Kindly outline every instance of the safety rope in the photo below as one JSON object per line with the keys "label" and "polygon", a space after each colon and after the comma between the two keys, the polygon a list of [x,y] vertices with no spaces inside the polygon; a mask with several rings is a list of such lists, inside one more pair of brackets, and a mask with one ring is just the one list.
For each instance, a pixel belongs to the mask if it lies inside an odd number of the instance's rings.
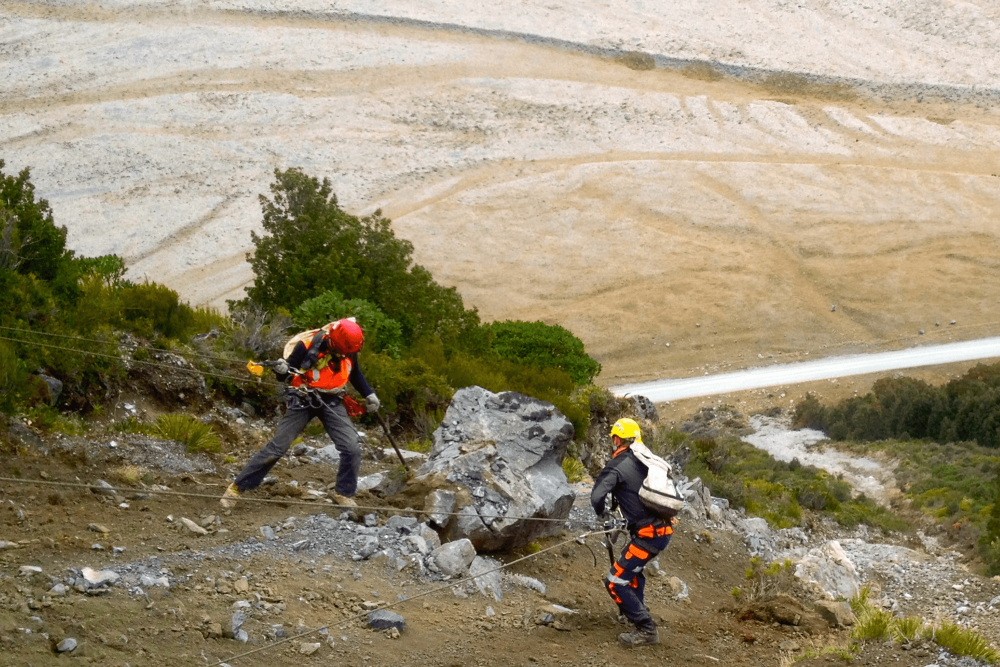
{"label": "safety rope", "polygon": [[[276,504],[286,506],[308,506],[313,508],[324,507],[328,508],[332,507],[347,510],[362,510],[374,512],[409,514],[421,514],[464,517],[474,517],[498,520],[508,518],[502,515],[473,514],[457,512],[443,512],[384,506],[350,506],[318,501],[301,501],[280,499],[254,498],[239,496],[236,501],[265,504]],[[29,480],[5,477],[0,477],[0,482],[29,485],[87,489],[101,491],[112,491],[131,494],[140,493],[158,494],[162,496],[196,498],[218,501],[221,497],[214,495],[141,488],[142,489],[105,486],[75,482],[64,482],[48,480]],[[566,523],[568,519],[557,519],[545,517],[523,517],[523,521]]]}
{"label": "safety rope", "polygon": [[[58,333],[53,333],[30,329],[4,326],[0,326],[0,330],[15,332],[31,335],[39,335],[69,340],[73,340],[92,343],[102,345],[111,345],[118,346],[121,344],[114,340],[104,340]],[[169,351],[180,356],[195,357],[210,360],[233,364],[242,364],[242,361],[223,357],[195,352],[186,351],[182,353],[178,353],[174,351]],[[150,345],[137,343],[137,348],[147,350],[151,352],[163,352],[166,350],[161,350]],[[31,344],[35,341],[25,340],[24,343]]]}
{"label": "safety rope", "polygon": [[[588,532],[527,555],[493,569],[450,582],[440,587],[379,607],[379,610],[390,609],[405,603],[440,592],[499,571],[507,569],[517,564],[548,552],[570,543],[585,543],[587,537],[608,534],[613,530],[601,530]],[[366,617],[370,612],[366,611],[338,622],[318,627],[281,640],[265,646],[238,654],[212,664],[208,667],[216,667],[264,651],[272,649],[283,644],[315,634],[333,625],[341,629],[353,621]]]}
{"label": "safety rope", "polygon": [[167,364],[124,358],[118,355],[113,355],[87,350],[83,350],[15,338],[0,336],[0,340],[6,340],[41,347],[74,353],[111,359],[121,362],[131,363],[168,370],[195,373],[204,376],[213,377],[243,383],[251,383],[255,385],[265,385],[279,388],[283,386],[279,383],[267,380],[246,378],[200,370],[196,368],[185,368]]}

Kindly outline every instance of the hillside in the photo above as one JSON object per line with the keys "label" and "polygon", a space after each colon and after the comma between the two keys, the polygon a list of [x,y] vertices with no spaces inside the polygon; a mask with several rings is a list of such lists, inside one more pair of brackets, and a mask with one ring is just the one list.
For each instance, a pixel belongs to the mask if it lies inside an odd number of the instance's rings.
{"label": "hillside", "polygon": [[943,6],[930,3],[759,3],[751,15],[740,2],[717,3],[709,15],[693,3],[677,3],[668,14],[639,3],[592,3],[583,14],[565,3],[521,3],[481,16],[460,3],[397,3],[377,11],[361,3],[186,2],[169,4],[134,1],[4,2],[2,17],[0,136],[9,167],[32,167],[34,180],[70,233],[70,246],[87,255],[115,252],[127,260],[133,277],[161,280],[198,305],[239,297],[251,274],[244,259],[273,168],[297,166],[330,179],[346,208],[361,212],[381,207],[416,246],[416,258],[489,319],[542,319],[577,332],[604,367],[603,384],[753,365],[761,359],[891,348],[927,339],[971,338],[995,331],[997,231],[992,219],[1000,192],[995,105],[999,75],[992,53],[1000,31],[995,6],[982,1]]}

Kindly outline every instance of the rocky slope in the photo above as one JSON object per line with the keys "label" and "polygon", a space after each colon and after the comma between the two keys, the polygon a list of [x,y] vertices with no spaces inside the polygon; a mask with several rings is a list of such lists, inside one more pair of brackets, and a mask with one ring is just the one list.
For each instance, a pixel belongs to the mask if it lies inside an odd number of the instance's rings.
{"label": "rocky slope", "polygon": [[[589,485],[574,486],[575,502],[562,531],[516,553],[474,554],[458,540],[439,545],[433,509],[415,515],[395,509],[415,500],[410,494],[383,500],[376,473],[391,475],[393,464],[374,435],[366,446],[363,510],[348,513],[328,506],[327,491],[335,476],[335,464],[321,453],[327,441],[309,437],[275,468],[275,480],[228,513],[219,513],[216,498],[235,469],[269,434],[273,423],[220,406],[210,416],[229,431],[225,455],[187,456],[179,444],[136,435],[38,436],[26,425],[11,424],[12,449],[0,463],[0,625],[0,643],[23,664],[46,664],[62,651],[83,663],[108,665],[215,664],[288,664],[335,659],[346,664],[523,665],[543,660],[569,664],[618,664],[624,655],[614,640],[613,606],[600,588],[607,554],[597,537],[574,538],[599,528],[588,505]],[[896,538],[819,522],[806,529],[771,531],[764,521],[733,510],[694,479],[687,492],[688,505],[673,543],[650,570],[646,599],[671,641],[649,651],[653,658],[691,663],[774,664],[810,650],[846,645],[848,630],[824,619],[821,600],[852,595],[863,582],[872,585],[878,602],[895,611],[973,625],[994,641],[1000,640],[995,608],[1000,602],[1000,583],[967,572],[959,557],[922,534],[905,545]],[[789,596],[738,604],[729,591],[749,586],[743,572],[751,555],[795,559],[800,580],[784,589]],[[921,643],[908,649],[867,646],[859,660],[887,657],[904,665],[968,664]],[[552,548],[499,573],[485,573],[539,548]],[[372,628],[368,612],[385,608],[386,612]],[[479,580],[462,581],[468,570]]]}

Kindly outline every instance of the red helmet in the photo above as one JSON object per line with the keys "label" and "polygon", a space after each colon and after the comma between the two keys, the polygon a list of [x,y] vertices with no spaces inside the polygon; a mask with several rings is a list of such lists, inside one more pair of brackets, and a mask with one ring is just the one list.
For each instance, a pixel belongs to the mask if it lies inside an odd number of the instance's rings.
{"label": "red helmet", "polygon": [[334,349],[342,354],[350,354],[358,352],[362,347],[364,340],[362,329],[353,318],[346,318],[330,324],[329,339]]}

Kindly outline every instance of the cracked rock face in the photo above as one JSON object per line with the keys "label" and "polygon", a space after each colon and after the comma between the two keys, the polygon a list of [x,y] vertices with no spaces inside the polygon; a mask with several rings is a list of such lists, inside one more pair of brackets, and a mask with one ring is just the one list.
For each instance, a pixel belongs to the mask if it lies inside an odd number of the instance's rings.
{"label": "cracked rock face", "polygon": [[[559,521],[538,521],[533,519],[568,519],[574,496],[561,467],[566,448],[572,438],[573,428],[569,421],[549,403],[513,392],[493,393],[479,387],[468,387],[456,393],[441,425],[433,435],[434,444],[428,460],[417,473],[417,480],[455,493],[454,512],[460,516],[448,516],[442,532],[447,541],[468,538],[480,552],[516,548],[539,537],[557,533],[565,525]],[[428,503],[437,507],[440,497],[429,494]]]}

